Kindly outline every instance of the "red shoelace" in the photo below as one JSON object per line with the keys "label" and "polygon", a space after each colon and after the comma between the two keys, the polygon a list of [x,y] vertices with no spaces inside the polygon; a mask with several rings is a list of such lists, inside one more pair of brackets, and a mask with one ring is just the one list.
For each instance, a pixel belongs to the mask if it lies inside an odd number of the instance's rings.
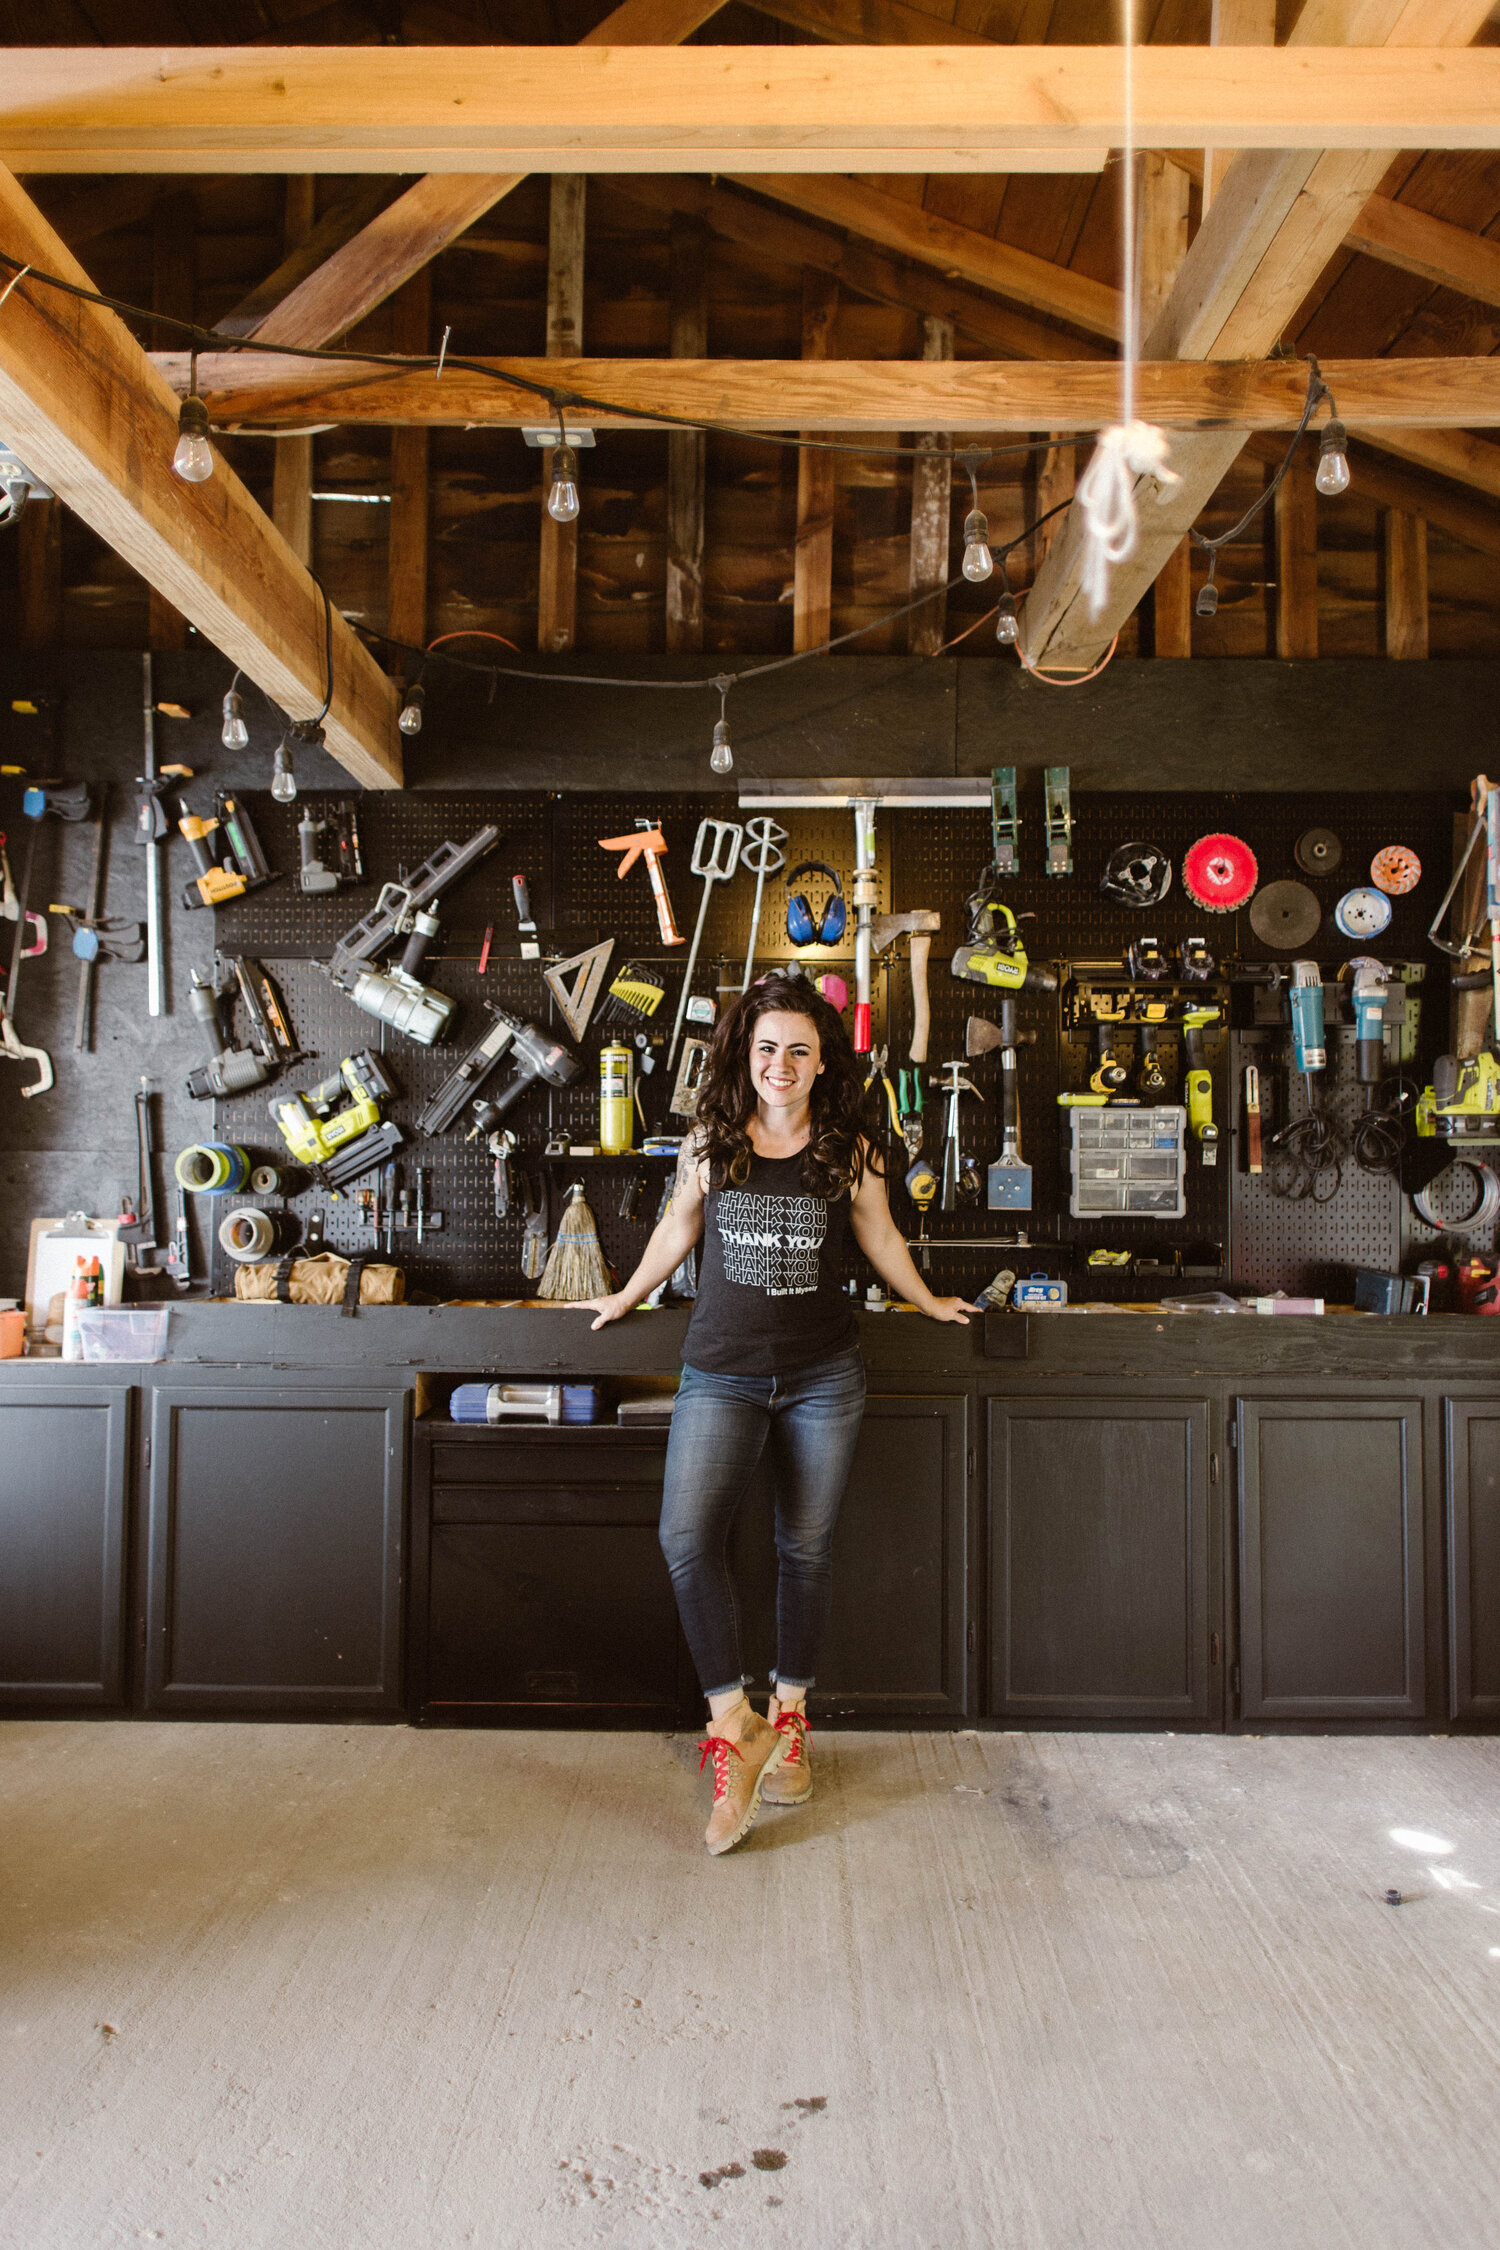
{"label": "red shoelace", "polygon": [[791,1766],[801,1760],[804,1745],[810,1738],[810,1728],[800,1711],[789,1710],[781,1713],[775,1723],[776,1731],[790,1730],[791,1740],[783,1761],[783,1766]]}
{"label": "red shoelace", "polygon": [[727,1794],[729,1783],[728,1758],[730,1754],[741,1759],[741,1754],[735,1744],[726,1738],[711,1735],[697,1744],[700,1751],[700,1776],[711,1755],[713,1760],[714,1782],[714,1798],[715,1804]]}

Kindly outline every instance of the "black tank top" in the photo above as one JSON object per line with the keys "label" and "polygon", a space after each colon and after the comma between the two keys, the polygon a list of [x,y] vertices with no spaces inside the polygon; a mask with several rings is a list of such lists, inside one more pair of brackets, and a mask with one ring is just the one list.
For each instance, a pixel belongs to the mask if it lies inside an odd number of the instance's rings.
{"label": "black tank top", "polygon": [[786,1374],[840,1353],[858,1340],[853,1303],[840,1286],[848,1236],[850,1196],[847,1192],[830,1201],[807,1190],[800,1153],[774,1161],[753,1153],[747,1182],[708,1189],[698,1291],[683,1349],[684,1362],[710,1372],[752,1375]]}

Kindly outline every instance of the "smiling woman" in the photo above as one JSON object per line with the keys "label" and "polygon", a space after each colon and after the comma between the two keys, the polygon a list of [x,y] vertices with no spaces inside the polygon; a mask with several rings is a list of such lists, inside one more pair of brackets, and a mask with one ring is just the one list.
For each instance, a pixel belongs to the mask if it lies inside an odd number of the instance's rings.
{"label": "smiling woman", "polygon": [[[683,1146],[672,1203],[624,1290],[594,1303],[596,1328],[629,1312],[701,1242],[702,1266],[668,1450],[660,1534],[686,1635],[711,1713],[702,1757],[714,1760],[714,1802],[705,1842],[713,1855],[729,1850],[747,1835],[762,1802],[805,1803],[812,1789],[805,1709],[830,1608],[832,1539],[864,1412],[865,1378],[853,1313],[842,1279],[849,1233],[880,1277],[932,1319],[965,1323],[964,1300],[934,1298],[917,1273],[888,1209],[884,1178],[862,1129],[863,1077],[840,1015],[803,977],[774,973],[741,995],[718,1028],[700,1096],[695,1128]],[[764,1721],[748,1702],[737,1602],[725,1551],[734,1516],[768,1442],[776,1475],[776,1540],[779,1563],[775,1689]]]}

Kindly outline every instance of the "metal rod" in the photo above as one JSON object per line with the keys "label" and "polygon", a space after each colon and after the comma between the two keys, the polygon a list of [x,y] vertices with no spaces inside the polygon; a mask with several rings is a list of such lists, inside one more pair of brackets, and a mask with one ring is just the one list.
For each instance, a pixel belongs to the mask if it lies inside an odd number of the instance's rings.
{"label": "metal rod", "polygon": [[[90,884],[85,907],[86,922],[92,930],[100,918],[103,893],[104,857],[108,828],[110,784],[103,780],[99,785]],[[91,1023],[95,959],[87,958],[80,961],[73,1045],[74,1053],[91,1052]]]}
{"label": "metal rod", "polygon": [[[148,992],[148,1013],[153,1019],[165,1013],[162,953],[162,926],[159,843],[153,834],[146,842],[146,913]],[[156,751],[154,721],[154,695],[152,657],[148,650],[142,657],[143,697],[143,776],[148,783],[156,776]]]}

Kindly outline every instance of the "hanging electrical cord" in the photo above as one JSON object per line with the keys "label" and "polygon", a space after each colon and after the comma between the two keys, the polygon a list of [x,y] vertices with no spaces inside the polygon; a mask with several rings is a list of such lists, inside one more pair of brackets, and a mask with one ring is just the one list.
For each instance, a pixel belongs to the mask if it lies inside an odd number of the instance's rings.
{"label": "hanging electrical cord", "polygon": [[[645,427],[698,432],[763,444],[794,452],[819,451],[862,457],[917,458],[917,444],[880,445],[814,438],[680,416],[547,385],[487,361],[456,355],[380,353],[343,347],[306,347],[247,338],[233,338],[27,266],[0,250],[0,270],[11,270],[12,278],[0,300],[24,278],[142,325],[173,332],[194,360],[199,353],[220,357],[243,351],[313,362],[414,373],[447,365],[540,401],[560,416],[566,411],[613,417]],[[1053,439],[1045,437],[987,449],[980,459],[1032,456],[1050,451]],[[223,426],[221,434],[280,436],[289,433],[280,426],[259,429],[252,423]],[[925,457],[959,461],[959,451]],[[314,433],[337,424],[311,425]]]}
{"label": "hanging electrical cord", "polygon": [[[1308,387],[1304,407],[1285,454],[1266,487],[1235,524],[1221,534],[1210,536],[1193,529],[1188,533],[1192,544],[1209,555],[1208,578],[1195,599],[1195,613],[1206,618],[1216,614],[1218,603],[1216,567],[1219,550],[1235,541],[1271,502],[1289,470],[1298,447],[1320,404],[1327,400],[1331,417],[1324,430],[1317,479],[1318,489],[1328,495],[1346,490],[1349,482],[1344,424],[1338,417],[1332,391],[1322,377],[1316,357],[1308,356]],[[1337,467],[1325,468],[1325,461],[1342,466],[1342,480],[1338,482]]]}
{"label": "hanging electrical cord", "polygon": [[1309,1088],[1307,1110],[1271,1136],[1268,1145],[1273,1160],[1266,1177],[1274,1193],[1290,1200],[1308,1200],[1320,1205],[1334,1200],[1342,1182],[1342,1156],[1338,1132],[1321,1106],[1314,1102]]}
{"label": "hanging electrical cord", "polygon": [[1397,1073],[1370,1087],[1371,1104],[1361,1112],[1350,1129],[1350,1150],[1359,1169],[1367,1174],[1399,1178],[1405,1138],[1405,1120],[1414,1110],[1418,1091],[1404,1075]]}

